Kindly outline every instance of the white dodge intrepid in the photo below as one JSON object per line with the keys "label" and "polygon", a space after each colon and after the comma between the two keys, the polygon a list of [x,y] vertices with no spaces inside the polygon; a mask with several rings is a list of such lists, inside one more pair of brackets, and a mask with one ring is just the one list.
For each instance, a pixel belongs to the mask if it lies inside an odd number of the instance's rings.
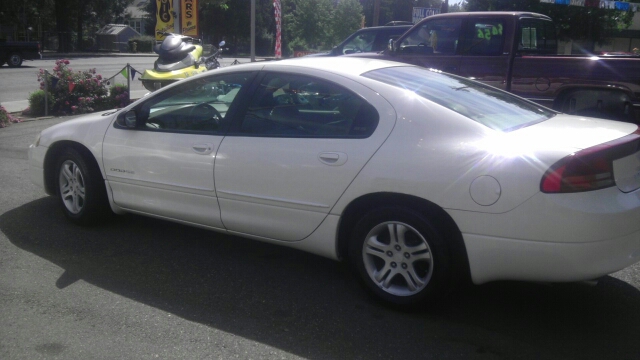
{"label": "white dodge intrepid", "polygon": [[49,194],[57,196],[68,219],[83,224],[96,222],[110,212],[141,214],[291,247],[330,258],[349,260],[370,290],[387,302],[408,305],[441,298],[459,279],[469,278],[476,284],[502,279],[554,282],[589,280],[620,270],[640,260],[640,132],[636,124],[565,115],[472,80],[398,63],[356,58],[309,58],[234,66],[207,72],[157,91],[116,112],[92,114],[45,129],[29,149],[31,179]]}

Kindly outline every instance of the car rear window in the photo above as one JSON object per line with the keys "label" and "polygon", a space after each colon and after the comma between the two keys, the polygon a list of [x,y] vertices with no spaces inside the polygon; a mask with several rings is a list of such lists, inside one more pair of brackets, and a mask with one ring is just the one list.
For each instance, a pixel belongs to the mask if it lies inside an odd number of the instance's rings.
{"label": "car rear window", "polygon": [[506,92],[481,83],[457,76],[443,73],[439,71],[416,67],[401,66],[374,70],[363,74],[362,76],[410,91],[424,98],[447,108],[495,130],[509,131],[528,126],[549,119],[557,113],[534,103],[520,98]]}

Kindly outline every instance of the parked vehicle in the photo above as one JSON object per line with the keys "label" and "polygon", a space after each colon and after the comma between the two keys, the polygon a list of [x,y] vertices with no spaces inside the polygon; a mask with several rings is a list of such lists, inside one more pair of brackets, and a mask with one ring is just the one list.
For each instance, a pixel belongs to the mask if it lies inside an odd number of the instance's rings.
{"label": "parked vehicle", "polygon": [[219,67],[220,65],[217,59],[221,54],[224,41],[220,43],[220,48],[209,57],[202,57],[203,49],[198,40],[191,37],[178,34],[167,33],[165,38],[162,43],[157,45],[153,50],[158,54],[158,58],[154,63],[154,70],[147,69],[140,78],[144,87],[150,91],[154,91],[164,86],[211,69]]}
{"label": "parked vehicle", "polygon": [[580,56],[557,55],[556,28],[550,18],[539,14],[523,12],[473,12],[469,13],[449,13],[430,16],[414,26],[381,54],[361,54],[357,55],[404,62],[437,69],[481,81],[569,114],[615,119],[640,123],[640,57]]}
{"label": "parked vehicle", "polygon": [[245,64],[200,74],[157,91],[114,113],[99,113],[60,123],[43,131],[29,150],[30,178],[49,194],[58,196],[61,209],[70,220],[82,224],[98,221],[108,212],[141,214],[299,249],[333,259],[350,260],[369,289],[382,299],[399,305],[441,299],[460,278],[469,277],[477,284],[498,280],[552,281],[559,282],[595,279],[640,261],[640,129],[634,124],[562,114],[490,86],[461,77],[398,62],[347,57],[294,59],[275,62]]}
{"label": "parked vehicle", "polygon": [[229,49],[223,47],[226,43],[225,41],[221,41],[219,44],[217,49],[212,54],[207,57],[201,57],[200,62],[202,64],[204,64],[207,70],[217,69],[222,66],[217,59],[221,59],[222,52]]}
{"label": "parked vehicle", "polygon": [[397,38],[412,26],[408,25],[397,25],[395,26],[383,26],[364,28],[356,31],[341,43],[328,52],[319,53],[307,55],[308,56],[337,56],[347,54],[370,52],[379,52],[385,50],[388,46],[389,40]]}
{"label": "parked vehicle", "polygon": [[41,59],[42,57],[40,50],[40,44],[37,42],[21,42],[0,40],[0,66],[4,65],[6,62],[9,67],[20,67],[24,60],[28,60]]}

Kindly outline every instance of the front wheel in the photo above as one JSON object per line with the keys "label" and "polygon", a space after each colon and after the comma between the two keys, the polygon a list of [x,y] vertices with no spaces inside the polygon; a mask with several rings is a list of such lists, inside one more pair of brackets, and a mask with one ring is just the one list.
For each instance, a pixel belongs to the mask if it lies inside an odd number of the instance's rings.
{"label": "front wheel", "polygon": [[75,149],[69,148],[63,151],[57,162],[57,190],[64,213],[70,220],[83,225],[95,223],[108,213],[108,207],[106,191],[99,170],[95,166],[91,166]]}
{"label": "front wheel", "polygon": [[447,245],[437,228],[425,216],[411,209],[401,207],[385,207],[372,210],[357,223],[349,249],[350,257],[366,286],[379,298],[396,305],[413,305],[426,301],[437,301],[444,297],[450,281],[450,253]]}

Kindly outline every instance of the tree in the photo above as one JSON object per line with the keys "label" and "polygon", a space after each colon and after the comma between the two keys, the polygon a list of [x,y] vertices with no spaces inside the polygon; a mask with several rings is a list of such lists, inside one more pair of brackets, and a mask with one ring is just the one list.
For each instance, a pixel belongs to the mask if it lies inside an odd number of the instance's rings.
{"label": "tree", "polygon": [[294,7],[293,13],[284,13],[284,26],[289,30],[290,34],[296,42],[290,45],[314,48],[322,45],[331,38],[330,20],[333,6],[331,0],[292,0]]}
{"label": "tree", "polygon": [[43,29],[49,29],[55,25],[55,17],[53,13],[53,0],[34,0],[30,1],[18,0],[3,0],[3,4],[0,8],[0,23],[3,27],[0,31],[0,39],[27,40],[33,41],[41,39]]}
{"label": "tree", "polygon": [[341,0],[336,7],[331,18],[331,43],[335,45],[361,27],[363,8],[358,0]]}
{"label": "tree", "polygon": [[[413,7],[440,8],[442,0],[380,0],[379,20],[378,24],[383,25],[391,21],[412,21]],[[374,0],[361,0],[365,17],[365,26],[373,26],[374,4]]]}

